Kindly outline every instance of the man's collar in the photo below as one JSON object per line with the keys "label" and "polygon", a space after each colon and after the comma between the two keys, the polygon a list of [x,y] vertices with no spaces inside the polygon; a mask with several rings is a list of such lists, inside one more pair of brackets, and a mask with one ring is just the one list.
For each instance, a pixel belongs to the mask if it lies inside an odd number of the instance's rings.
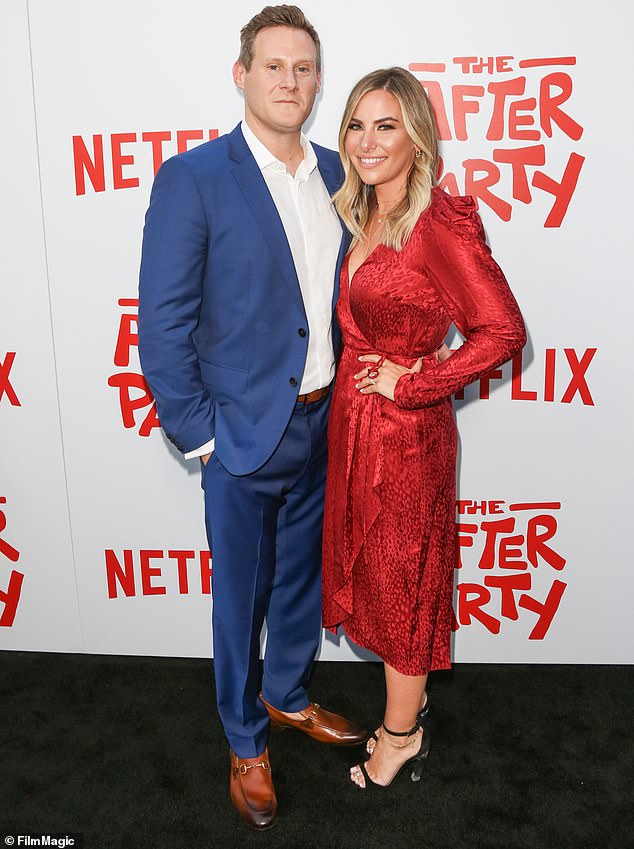
{"label": "man's collar", "polygon": [[[241,128],[243,136],[260,170],[264,170],[267,167],[275,163],[282,164],[268,149],[253,132],[244,119],[241,123]],[[301,132],[300,139],[300,143],[304,152],[303,166],[307,175],[311,173],[317,165],[317,158],[312,146],[305,135]]]}

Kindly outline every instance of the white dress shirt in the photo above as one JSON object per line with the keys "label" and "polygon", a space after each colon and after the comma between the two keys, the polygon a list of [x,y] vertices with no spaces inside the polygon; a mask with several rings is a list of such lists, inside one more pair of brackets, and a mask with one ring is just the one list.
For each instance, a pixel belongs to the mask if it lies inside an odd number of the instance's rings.
{"label": "white dress shirt", "polygon": [[[308,139],[302,133],[300,142],[305,155],[294,175],[290,174],[285,165],[270,152],[243,120],[241,127],[245,140],[261,171],[281,219],[288,242],[298,278],[309,328],[307,358],[298,394],[303,394],[329,385],[334,376],[334,354],[332,340],[332,303],[335,271],[341,238],[341,224],[331,203],[328,191],[319,172],[317,157]],[[187,460],[213,451],[214,439],[202,446],[184,455]]]}

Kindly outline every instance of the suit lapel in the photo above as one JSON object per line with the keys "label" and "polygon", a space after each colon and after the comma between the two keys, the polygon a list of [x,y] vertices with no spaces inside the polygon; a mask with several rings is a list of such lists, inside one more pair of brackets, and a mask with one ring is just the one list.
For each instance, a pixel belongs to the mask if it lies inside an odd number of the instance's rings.
{"label": "suit lapel", "polygon": [[320,173],[328,191],[331,196],[336,192],[341,185],[341,174],[339,170],[332,167],[328,160],[315,145],[313,146],[316,152],[318,161],[318,166]]}
{"label": "suit lapel", "polygon": [[[246,142],[238,125],[228,136],[232,173],[266,240],[282,277],[298,307],[304,312],[304,306],[298,279],[290,248],[279,214],[260,170]],[[319,146],[314,146],[317,155],[319,171],[330,195],[337,191],[341,183],[341,170],[336,165],[335,157],[326,157]],[[334,284],[332,305],[334,310],[339,294],[339,281],[341,265],[349,245],[350,237],[342,223],[342,237],[340,245]]]}
{"label": "suit lapel", "polygon": [[303,311],[304,307],[296,271],[291,252],[281,219],[261,172],[246,143],[239,126],[229,136],[229,152],[233,162],[231,167],[234,177],[266,240],[283,279],[296,303]]}

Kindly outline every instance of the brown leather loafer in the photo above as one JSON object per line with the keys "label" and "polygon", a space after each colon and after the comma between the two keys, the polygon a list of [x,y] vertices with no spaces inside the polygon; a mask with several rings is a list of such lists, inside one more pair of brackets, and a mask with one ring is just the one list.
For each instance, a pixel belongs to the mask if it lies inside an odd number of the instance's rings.
{"label": "brown leather loafer", "polygon": [[277,811],[277,800],[272,779],[267,747],[261,756],[253,758],[240,758],[231,750],[230,796],[232,803],[242,818],[246,821],[248,825],[257,830],[269,829],[274,825]]}
{"label": "brown leather loafer", "polygon": [[300,720],[291,718],[265,701],[260,693],[260,699],[268,711],[272,727],[285,728],[292,728],[303,732],[317,741],[342,746],[349,746],[363,743],[368,737],[367,731],[356,724],[339,715],[327,711],[320,707],[317,703],[313,703],[301,712],[303,718]]}

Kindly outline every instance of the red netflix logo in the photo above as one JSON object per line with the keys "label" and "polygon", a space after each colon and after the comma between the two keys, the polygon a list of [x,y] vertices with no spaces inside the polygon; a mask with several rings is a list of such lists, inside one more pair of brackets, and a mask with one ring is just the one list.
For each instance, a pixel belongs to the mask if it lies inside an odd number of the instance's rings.
{"label": "red netflix logo", "polygon": [[138,299],[119,299],[118,304],[125,311],[120,315],[119,327],[114,355],[114,365],[125,370],[112,374],[108,379],[108,385],[118,390],[119,403],[123,426],[129,428],[139,427],[138,431],[139,435],[145,437],[149,436],[153,429],[160,427],[154,399],[146,380],[140,372],[129,370],[132,350],[136,364],[138,364]]}
{"label": "red netflix logo", "polygon": [[[2,605],[2,611],[0,615],[0,627],[9,627],[13,625],[20,599],[24,574],[10,567],[9,579],[5,589],[0,589],[0,605]],[[8,560],[10,564],[18,561],[21,553],[12,545],[4,539],[2,535],[6,528],[7,524],[6,514],[0,506],[0,559],[1,561]],[[6,497],[0,497],[0,505],[8,503]]]}
{"label": "red netflix logo", "polygon": [[0,403],[6,401],[13,406],[22,406],[14,387],[11,382],[10,375],[16,356],[16,352],[7,352],[3,360],[0,360]]}
{"label": "red netflix logo", "polygon": [[513,503],[504,508],[505,501],[475,501],[461,500],[457,502],[458,522],[458,570],[466,566],[478,569],[481,580],[457,582],[457,595],[453,629],[471,625],[475,620],[492,634],[499,634],[503,620],[518,621],[522,610],[537,616],[528,639],[541,641],[546,636],[561,602],[567,584],[558,578],[541,575],[549,586],[545,595],[537,595],[533,577],[535,570],[551,570],[555,573],[562,573],[567,561],[553,546],[558,527],[556,514],[561,508],[561,502]]}
{"label": "red netflix logo", "polygon": [[595,402],[588,381],[588,370],[598,350],[595,346],[578,352],[575,348],[546,348],[542,357],[535,356],[535,364],[541,369],[529,384],[523,372],[523,351],[518,352],[508,364],[490,371],[469,387],[458,391],[453,395],[457,399],[464,399],[465,395],[475,393],[481,399],[489,399],[492,383],[507,378],[510,369],[510,381],[506,382],[510,389],[510,399],[514,401],[535,401],[554,402],[570,404],[574,401],[586,406],[594,406]]}
{"label": "red netflix logo", "polygon": [[[558,149],[580,140],[585,129],[570,115],[570,103],[574,88],[569,69],[576,64],[576,58],[571,56],[515,60],[513,56],[481,57],[453,57],[450,62],[414,62],[409,65],[411,71],[419,75],[432,104],[441,141],[459,143],[477,138],[481,144],[489,143],[490,158],[479,157],[463,159],[461,175],[445,170],[440,176],[440,186],[455,195],[465,194],[490,207],[501,220],[510,221],[515,203],[532,204],[535,191],[552,196],[553,201],[543,227],[561,227],[576,187],[585,157],[573,150],[564,151],[567,157],[564,165],[552,165],[549,154],[555,150],[549,143],[552,138]],[[463,81],[464,76],[470,78],[469,84]]]}
{"label": "red netflix logo", "polygon": [[115,190],[139,187],[140,181],[137,170],[139,164],[145,165],[151,156],[154,176],[165,159],[188,150],[191,142],[201,143],[218,137],[218,128],[206,130],[148,131],[140,133],[140,141],[137,132],[115,133],[109,135],[97,134],[87,137],[75,134],[72,138],[72,147],[76,196],[85,195],[88,186],[95,192],[103,192],[110,188]]}
{"label": "red netflix logo", "polygon": [[186,595],[197,592],[203,595],[211,595],[211,552],[204,550],[197,551],[176,549],[172,550],[142,549],[136,553],[131,549],[124,549],[120,554],[109,548],[105,553],[105,565],[108,599],[120,598],[120,592],[124,597],[147,596],[160,596],[168,594],[168,589],[181,595]]}

